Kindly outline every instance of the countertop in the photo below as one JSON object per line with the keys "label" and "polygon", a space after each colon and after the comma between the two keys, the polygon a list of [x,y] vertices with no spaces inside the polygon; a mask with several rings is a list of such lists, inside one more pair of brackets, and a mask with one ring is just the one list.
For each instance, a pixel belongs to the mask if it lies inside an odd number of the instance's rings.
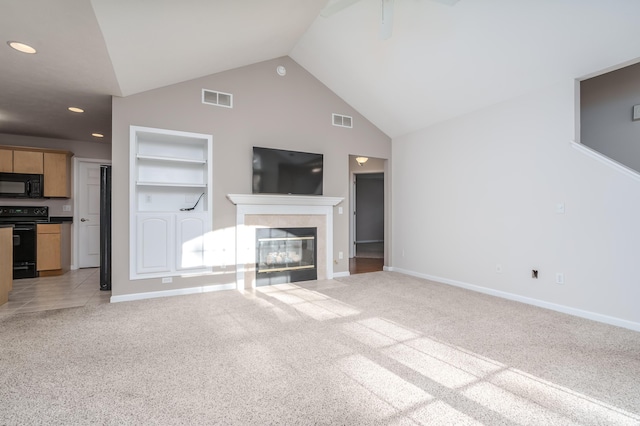
{"label": "countertop", "polygon": [[49,219],[49,223],[72,223],[73,221],[73,217],[71,216],[50,216]]}

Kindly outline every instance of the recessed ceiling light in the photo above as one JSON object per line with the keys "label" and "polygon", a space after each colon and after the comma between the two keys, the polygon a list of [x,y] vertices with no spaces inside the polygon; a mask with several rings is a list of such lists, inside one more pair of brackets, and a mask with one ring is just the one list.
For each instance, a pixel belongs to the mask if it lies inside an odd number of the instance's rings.
{"label": "recessed ceiling light", "polygon": [[83,113],[84,111],[83,109],[76,107],[69,107],[68,110],[72,112],[79,113]]}
{"label": "recessed ceiling light", "polygon": [[14,41],[10,41],[6,43],[14,49],[21,52],[30,54],[34,54],[36,53],[36,49],[26,44],[20,42]]}
{"label": "recessed ceiling light", "polygon": [[104,136],[103,134],[99,133],[92,133],[92,137],[93,136],[97,138],[103,138]]}

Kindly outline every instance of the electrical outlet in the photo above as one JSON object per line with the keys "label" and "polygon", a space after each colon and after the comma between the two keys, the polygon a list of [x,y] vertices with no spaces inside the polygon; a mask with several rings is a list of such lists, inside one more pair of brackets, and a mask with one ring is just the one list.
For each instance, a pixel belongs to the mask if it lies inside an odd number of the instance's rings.
{"label": "electrical outlet", "polygon": [[565,212],[565,204],[563,203],[558,203],[556,206],[556,213],[559,214],[564,214]]}
{"label": "electrical outlet", "polygon": [[496,273],[502,273],[502,265],[500,264],[496,264]]}
{"label": "electrical outlet", "polygon": [[152,196],[149,194],[148,193],[145,197],[145,201],[148,203],[151,203],[152,201]]}
{"label": "electrical outlet", "polygon": [[559,284],[564,284],[564,274],[562,273],[556,273],[556,283]]}
{"label": "electrical outlet", "polygon": [[172,277],[164,277],[163,276],[162,281],[163,284],[168,283],[172,283]]}
{"label": "electrical outlet", "polygon": [[71,212],[71,205],[63,205],[63,211],[66,212]]}
{"label": "electrical outlet", "polygon": [[343,253],[341,250],[338,254],[338,257],[341,261],[344,257]]}

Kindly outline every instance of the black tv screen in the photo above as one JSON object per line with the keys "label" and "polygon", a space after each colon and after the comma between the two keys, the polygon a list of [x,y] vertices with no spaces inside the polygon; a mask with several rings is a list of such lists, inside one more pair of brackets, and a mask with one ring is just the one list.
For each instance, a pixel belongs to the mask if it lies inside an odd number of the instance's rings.
{"label": "black tv screen", "polygon": [[323,155],[319,154],[258,147],[253,147],[253,194],[280,194],[311,195],[323,195]]}

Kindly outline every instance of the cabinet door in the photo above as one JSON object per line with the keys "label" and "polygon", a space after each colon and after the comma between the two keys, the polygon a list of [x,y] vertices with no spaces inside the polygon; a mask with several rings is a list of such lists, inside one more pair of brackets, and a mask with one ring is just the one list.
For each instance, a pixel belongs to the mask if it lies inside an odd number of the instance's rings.
{"label": "cabinet door", "polygon": [[5,149],[0,149],[0,172],[13,172],[13,150]]}
{"label": "cabinet door", "polygon": [[172,246],[175,242],[174,237],[174,224],[173,215],[169,214],[163,215],[159,215],[155,214],[151,215],[144,214],[137,216],[137,224],[136,273],[141,274],[163,272],[168,272],[172,270],[173,266]]}
{"label": "cabinet door", "polygon": [[44,188],[44,197],[70,197],[70,189],[68,172],[69,168],[69,160],[67,154],[63,153],[53,153],[45,152],[43,156]]}
{"label": "cabinet door", "polygon": [[56,270],[61,269],[61,238],[59,224],[57,233],[40,233],[40,229],[37,235],[37,270],[40,271]]}
{"label": "cabinet door", "polygon": [[201,268],[205,267],[205,253],[207,233],[208,229],[205,222],[206,215],[184,217],[178,216],[176,220],[176,236],[177,244],[176,269],[181,270],[188,269]]}
{"label": "cabinet door", "polygon": [[43,164],[43,152],[39,151],[29,151],[15,150],[13,153],[13,172],[16,173],[43,174],[44,169]]}

